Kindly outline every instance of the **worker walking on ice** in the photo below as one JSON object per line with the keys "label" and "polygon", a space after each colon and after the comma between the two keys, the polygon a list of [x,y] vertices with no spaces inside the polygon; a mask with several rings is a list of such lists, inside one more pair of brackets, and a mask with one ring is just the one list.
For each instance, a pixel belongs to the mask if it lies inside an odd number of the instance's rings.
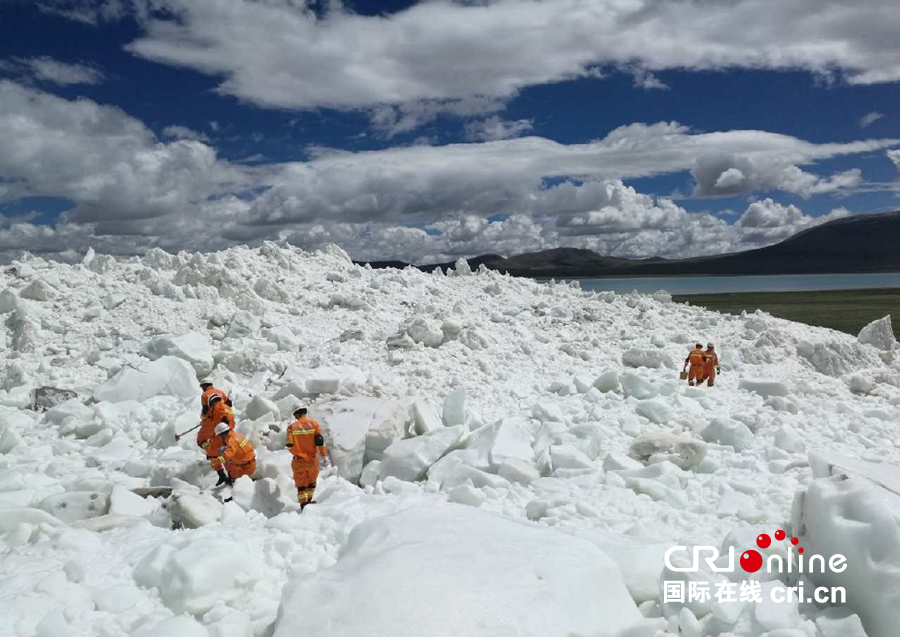
{"label": "worker walking on ice", "polygon": [[300,403],[294,409],[293,416],[297,419],[288,426],[286,446],[290,449],[293,456],[292,467],[294,482],[297,489],[297,498],[302,510],[309,504],[316,503],[313,499],[319,472],[319,455],[324,462],[328,462],[327,450],[320,426],[317,422],[307,417],[308,410],[306,404]]}
{"label": "worker walking on ice", "polygon": [[206,411],[201,420],[201,425],[197,437],[197,443],[205,452],[212,468],[218,473],[219,478],[216,487],[226,482],[228,477],[219,458],[219,446],[215,439],[218,425],[223,424],[227,426],[230,431],[234,431],[235,423],[232,409],[225,402],[220,394],[212,393],[209,397]]}
{"label": "worker walking on ice", "polygon": [[706,357],[701,343],[696,343],[694,348],[689,354],[684,363],[683,372],[690,366],[688,374],[688,386],[699,385],[703,376]]}
{"label": "worker walking on ice", "polygon": [[697,385],[701,385],[705,379],[708,387],[713,387],[716,376],[720,369],[719,359],[714,347],[714,343],[708,343],[707,348],[704,352],[705,361],[704,359],[703,375],[700,379]]}
{"label": "worker walking on ice", "polygon": [[218,454],[217,459],[226,474],[224,482],[230,486],[239,478],[243,476],[252,476],[256,469],[256,463],[255,450],[247,438],[239,432],[232,430],[227,423],[221,422],[215,426],[215,434],[219,439]]}

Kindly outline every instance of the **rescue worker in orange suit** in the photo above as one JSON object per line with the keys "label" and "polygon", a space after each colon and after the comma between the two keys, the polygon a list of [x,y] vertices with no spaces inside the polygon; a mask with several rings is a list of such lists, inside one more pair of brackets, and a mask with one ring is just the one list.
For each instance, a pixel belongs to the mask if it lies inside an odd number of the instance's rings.
{"label": "rescue worker in orange suit", "polygon": [[293,411],[293,416],[297,419],[287,427],[287,438],[286,445],[293,455],[292,466],[294,481],[297,491],[297,498],[302,510],[309,504],[316,503],[313,499],[319,472],[319,455],[324,462],[328,462],[327,450],[320,426],[317,422],[307,417],[307,406],[301,402]]}
{"label": "rescue worker in orange suit", "polygon": [[213,386],[212,380],[208,378],[205,378],[200,381],[200,387],[202,392],[201,397],[201,417],[205,416],[208,409],[208,405],[210,397],[217,394],[228,407],[233,407],[232,402],[225,392]]}
{"label": "rescue worker in orange suit", "polygon": [[221,422],[215,426],[215,434],[220,440],[221,444],[215,443],[218,447],[218,453],[217,460],[224,469],[227,477],[223,482],[230,486],[239,478],[243,476],[252,476],[256,469],[256,461],[254,449],[247,438],[237,431],[232,431],[226,422]]}
{"label": "rescue worker in orange suit", "polygon": [[701,385],[705,379],[707,386],[712,387],[714,383],[717,373],[720,372],[720,368],[719,359],[714,347],[713,343],[708,343],[704,355],[705,359],[703,371],[703,377],[698,381],[697,385]]}
{"label": "rescue worker in orange suit", "polygon": [[215,439],[217,425],[224,424],[228,426],[229,430],[234,430],[235,422],[232,409],[223,400],[220,395],[213,393],[209,398],[207,411],[201,420],[201,426],[197,436],[197,444],[204,450],[213,469],[218,473],[219,479],[216,486],[223,484],[227,481],[227,474],[218,458],[218,445]]}
{"label": "rescue worker in orange suit", "polygon": [[683,371],[687,370],[689,364],[690,366],[688,377],[688,385],[692,386],[699,385],[702,380],[706,358],[704,351],[701,343],[696,343],[695,349],[691,350],[684,363]]}

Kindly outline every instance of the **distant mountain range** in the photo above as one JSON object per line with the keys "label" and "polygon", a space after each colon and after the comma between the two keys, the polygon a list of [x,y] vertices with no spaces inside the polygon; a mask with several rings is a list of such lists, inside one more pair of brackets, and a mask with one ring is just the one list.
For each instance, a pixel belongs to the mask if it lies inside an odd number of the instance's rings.
{"label": "distant mountain range", "polygon": [[[829,222],[801,232],[775,245],[749,251],[688,259],[671,259],[653,258],[638,260],[603,256],[587,249],[559,248],[507,257],[492,254],[466,259],[474,270],[482,264],[491,269],[524,277],[587,278],[613,276],[722,275],[753,275],[900,272],[900,211],[886,213],[854,216]],[[400,261],[369,262],[373,268],[403,268],[411,265]],[[452,262],[413,266],[425,271],[454,267]]]}

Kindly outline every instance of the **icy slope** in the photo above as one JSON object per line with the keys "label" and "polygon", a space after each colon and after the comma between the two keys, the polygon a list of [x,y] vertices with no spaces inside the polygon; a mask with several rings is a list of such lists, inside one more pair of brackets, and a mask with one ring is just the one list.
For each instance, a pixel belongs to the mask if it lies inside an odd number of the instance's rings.
{"label": "icy slope", "polygon": [[616,564],[589,542],[477,512],[472,508],[454,505],[414,508],[362,524],[352,532],[339,564],[315,577],[298,578],[286,591],[275,637],[327,633],[336,637],[359,635],[393,635],[400,637],[475,635],[514,635],[529,637],[601,634],[616,635],[645,623],[619,579]]}
{"label": "icy slope", "polygon": [[[667,295],[586,294],[568,285],[545,285],[462,268],[450,275],[357,268],[337,247],[315,255],[268,243],[258,250],[236,249],[207,256],[156,252],[128,261],[90,253],[82,265],[67,266],[29,257],[4,271],[0,285],[0,341],[4,354],[0,377],[0,583],[0,635],[266,635],[273,631],[284,583],[334,565],[357,524],[408,508],[456,502],[582,538],[617,562],[632,600],[649,618],[664,613],[669,632],[689,634],[697,621],[710,634],[760,635],[766,630],[750,610],[695,617],[660,603],[661,554],[672,544],[721,544],[730,532],[787,526],[794,492],[811,481],[807,450],[899,464],[895,432],[900,410],[900,374],[896,344],[799,325],[760,314],[736,318],[670,302]],[[258,449],[257,482],[240,481],[227,507],[202,491],[213,480],[190,434],[176,443],[175,434],[196,425],[199,404],[195,378],[209,370],[219,385],[234,395],[239,426]],[[282,431],[295,400],[306,399],[325,427],[340,474],[320,481],[316,505],[298,517]],[[688,388],[676,379],[681,362],[694,340],[716,342],[724,369],[715,388]],[[78,397],[44,411],[32,411],[34,389],[44,385],[75,391]],[[169,500],[135,500],[131,490],[151,486],[175,487]],[[816,608],[803,608],[794,628],[815,636]]]}

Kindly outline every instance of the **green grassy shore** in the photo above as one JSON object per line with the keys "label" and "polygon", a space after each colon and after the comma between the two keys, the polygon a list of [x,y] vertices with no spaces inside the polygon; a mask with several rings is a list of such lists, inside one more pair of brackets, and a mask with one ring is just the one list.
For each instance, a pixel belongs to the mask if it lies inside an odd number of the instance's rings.
{"label": "green grassy shore", "polygon": [[676,302],[683,302],[717,311],[738,314],[743,310],[750,312],[760,309],[775,316],[812,325],[826,327],[856,335],[867,323],[891,313],[895,336],[900,336],[900,289],[873,289],[869,290],[849,290],[798,292],[735,293],[672,296]]}

